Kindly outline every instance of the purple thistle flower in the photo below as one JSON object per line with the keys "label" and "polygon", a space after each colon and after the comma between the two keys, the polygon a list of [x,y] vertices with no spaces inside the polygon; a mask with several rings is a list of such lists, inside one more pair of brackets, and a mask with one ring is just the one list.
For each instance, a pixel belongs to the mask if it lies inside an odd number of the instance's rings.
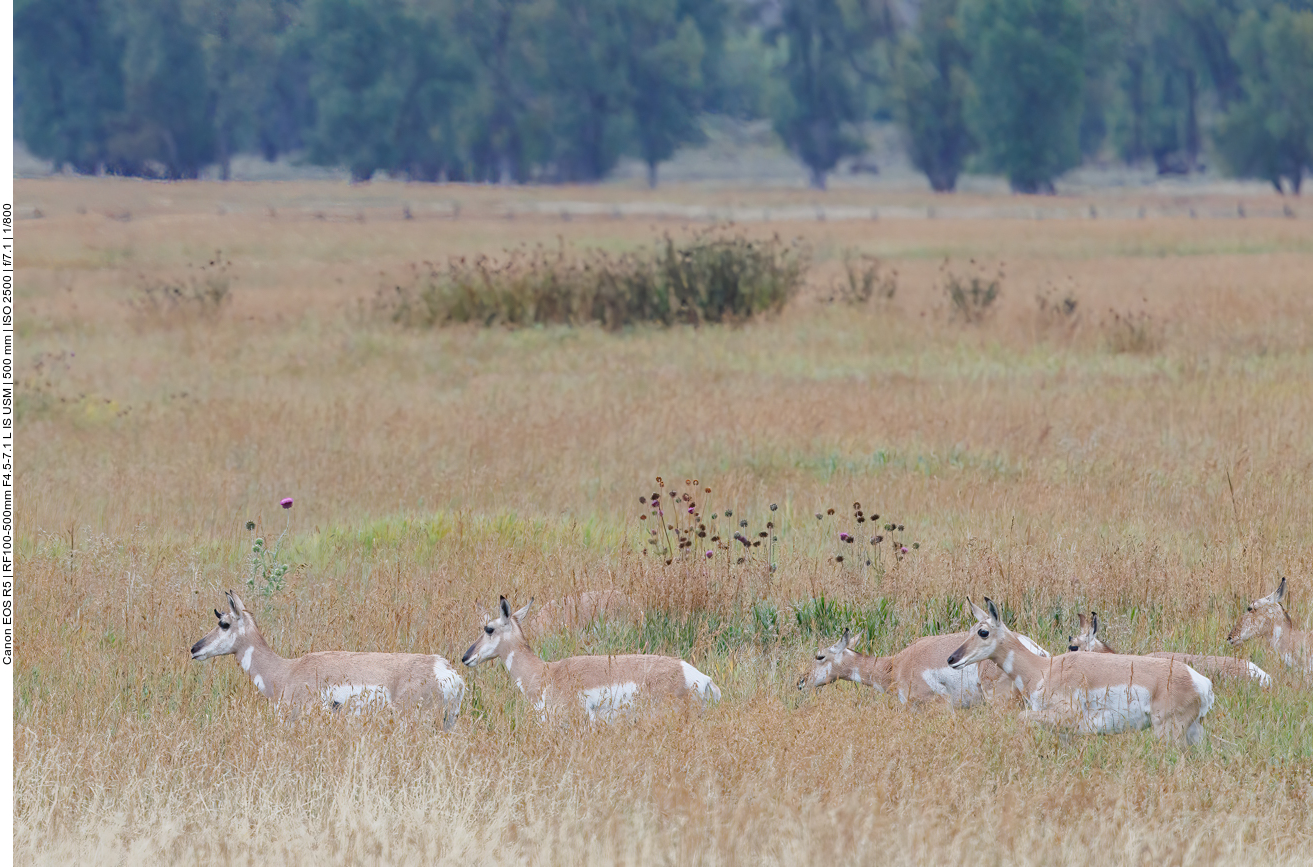
{"label": "purple thistle flower", "polygon": [[712,558],[714,552],[710,551],[706,551],[705,553],[705,557],[708,558]]}
{"label": "purple thistle flower", "polygon": [[839,535],[840,540],[846,542],[851,537],[845,532],[841,532]]}
{"label": "purple thistle flower", "polygon": [[900,549],[900,553],[904,554],[908,553],[908,548],[905,546],[901,546]]}
{"label": "purple thistle flower", "polygon": [[292,508],[294,501],[292,497],[286,497],[288,498],[283,498],[280,502],[281,507],[286,510]]}

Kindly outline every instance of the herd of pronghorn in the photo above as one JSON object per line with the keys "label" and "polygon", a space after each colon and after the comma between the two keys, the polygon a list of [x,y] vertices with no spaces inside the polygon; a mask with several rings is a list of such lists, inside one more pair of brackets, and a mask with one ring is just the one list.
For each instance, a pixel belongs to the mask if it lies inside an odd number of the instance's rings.
{"label": "herd of pronghorn", "polygon": [[[848,630],[836,644],[818,650],[810,670],[798,679],[798,689],[818,688],[842,678],[895,694],[905,705],[939,701],[958,708],[996,699],[1019,703],[1025,718],[1063,733],[1110,733],[1151,727],[1157,737],[1194,744],[1202,737],[1201,721],[1214,703],[1212,679],[1252,679],[1269,686],[1270,676],[1252,663],[1236,658],[1161,652],[1142,656],[1118,654],[1098,636],[1098,614],[1079,615],[1080,633],[1070,638],[1068,652],[1054,656],[1003,623],[994,603],[986,596],[984,609],[967,600],[977,624],[968,632],[923,637],[891,657],[858,654]],[[194,661],[232,653],[262,696],[289,707],[294,715],[308,707],[361,710],[378,705],[441,711],[445,729],[454,727],[464,695],[464,682],[446,659],[437,655],[328,651],[285,660],[263,640],[254,619],[234,592],[227,592],[228,611],[214,610],[219,624],[190,649]],[[522,625],[531,604],[515,612],[503,596],[461,661],[469,668],[496,657],[542,718],[581,710],[590,721],[609,721],[641,704],[677,698],[705,703],[720,700],[720,691],[710,678],[689,663],[671,657],[644,654],[577,656],[546,663],[531,650]],[[1296,631],[1283,605],[1285,578],[1275,592],[1250,604],[1227,638],[1233,646],[1265,636],[1284,664],[1305,673],[1313,672],[1313,632]],[[545,626],[583,623],[631,603],[619,592],[599,591],[548,603],[533,622]]]}

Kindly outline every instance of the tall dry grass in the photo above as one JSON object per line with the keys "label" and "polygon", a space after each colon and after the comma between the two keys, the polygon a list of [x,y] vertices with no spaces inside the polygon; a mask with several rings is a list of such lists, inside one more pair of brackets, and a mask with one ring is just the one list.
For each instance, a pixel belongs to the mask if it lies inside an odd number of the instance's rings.
{"label": "tall dry grass", "polygon": [[[962,629],[961,596],[989,593],[1025,631],[1056,651],[1080,609],[1096,608],[1119,649],[1227,652],[1221,640],[1242,603],[1289,573],[1296,623],[1310,622],[1313,431],[1313,250],[1298,220],[886,221],[765,226],[814,249],[813,292],[773,319],[740,327],[604,332],[593,328],[400,330],[361,313],[381,275],[427,258],[565,239],[620,251],[650,242],[665,228],[639,220],[504,218],[494,192],[473,191],[460,219],[348,218],[323,203],[398,195],[394,187],[154,185],[63,179],[17,185],[45,217],[22,222],[18,369],[20,613],[16,673],[16,856],[27,862],[287,861],[612,863],[995,862],[1295,863],[1307,856],[1313,747],[1308,688],[1261,648],[1246,649],[1277,678],[1270,692],[1247,686],[1220,694],[1202,747],[1181,751],[1141,734],[1060,743],[1001,709],[909,712],[854,685],[799,697],[792,683],[825,631],[861,619],[880,653],[934,629]],[[726,700],[703,715],[670,714],[580,734],[538,724],[499,669],[467,671],[468,703],[454,735],[404,719],[281,721],[230,660],[191,664],[185,650],[210,627],[223,587],[247,587],[250,520],[270,539],[291,523],[281,560],[294,566],[277,594],[244,593],[275,649],[286,655],[333,648],[462,653],[480,626],[476,605],[614,586],[645,602],[647,617],[538,637],[544,654],[646,650],[683,655],[718,680]],[[658,474],[673,488],[696,476],[721,527],[776,525],[774,551],[663,563],[639,518]],[[225,251],[231,298],[216,315],[141,317],[131,306],[148,285],[175,285],[217,248]],[[978,325],[955,323],[939,276],[943,257],[1007,269],[996,312]],[[899,274],[892,301],[856,306],[826,303],[852,254],[878,256]],[[907,527],[900,537],[921,547],[865,565],[869,529],[851,517],[853,503]],[[1072,316],[1039,305],[1043,295],[1076,299]]]}

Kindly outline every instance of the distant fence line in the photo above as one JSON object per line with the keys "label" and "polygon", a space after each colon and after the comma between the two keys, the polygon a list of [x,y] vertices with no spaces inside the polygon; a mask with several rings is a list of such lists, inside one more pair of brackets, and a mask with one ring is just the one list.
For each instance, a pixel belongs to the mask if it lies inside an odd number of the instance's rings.
{"label": "distant fence line", "polygon": [[[554,219],[565,221],[576,219],[609,220],[644,219],[702,223],[766,224],[775,222],[913,220],[1130,220],[1154,218],[1186,218],[1214,220],[1287,218],[1306,219],[1313,217],[1313,207],[1299,207],[1288,202],[1256,203],[1240,201],[1228,204],[1217,201],[1148,205],[1114,203],[1066,202],[1047,207],[1024,204],[951,205],[797,205],[770,207],[687,205],[662,202],[605,203],[567,200],[501,203],[436,202],[356,205],[338,200],[278,207],[222,202],[218,207],[217,214],[264,213],[268,218],[358,222],[429,219]],[[19,206],[15,215],[20,219],[39,219],[45,216],[38,206]],[[100,211],[103,216],[120,221],[130,220],[133,215],[121,209]]]}

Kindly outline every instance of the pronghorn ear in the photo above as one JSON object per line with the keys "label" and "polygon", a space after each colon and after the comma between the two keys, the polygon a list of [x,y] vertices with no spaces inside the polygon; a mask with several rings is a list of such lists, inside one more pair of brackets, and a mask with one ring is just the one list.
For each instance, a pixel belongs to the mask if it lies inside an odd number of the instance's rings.
{"label": "pronghorn ear", "polygon": [[243,616],[246,610],[242,602],[234,591],[228,590],[226,596],[230,607],[235,616],[239,618]]}
{"label": "pronghorn ear", "polygon": [[500,596],[500,609],[503,617],[509,619],[511,615],[508,602],[505,596]]}
{"label": "pronghorn ear", "polygon": [[988,597],[983,597],[988,610],[988,617],[990,620],[992,625],[996,626],[1001,625],[1001,619],[997,608],[994,602]]}
{"label": "pronghorn ear", "polygon": [[1077,613],[1078,620],[1079,634],[1084,634],[1087,629],[1087,616],[1083,613]]}
{"label": "pronghorn ear", "polygon": [[1273,595],[1273,600],[1279,604],[1283,601],[1286,592],[1287,582],[1286,577],[1283,577],[1278,588]]}
{"label": "pronghorn ear", "polygon": [[989,620],[989,613],[979,607],[967,596],[967,602],[972,615],[976,618],[977,622],[981,622]]}
{"label": "pronghorn ear", "polygon": [[514,617],[517,621],[522,620],[529,610],[533,603],[534,599],[532,596],[528,603],[520,609],[514,613]]}

